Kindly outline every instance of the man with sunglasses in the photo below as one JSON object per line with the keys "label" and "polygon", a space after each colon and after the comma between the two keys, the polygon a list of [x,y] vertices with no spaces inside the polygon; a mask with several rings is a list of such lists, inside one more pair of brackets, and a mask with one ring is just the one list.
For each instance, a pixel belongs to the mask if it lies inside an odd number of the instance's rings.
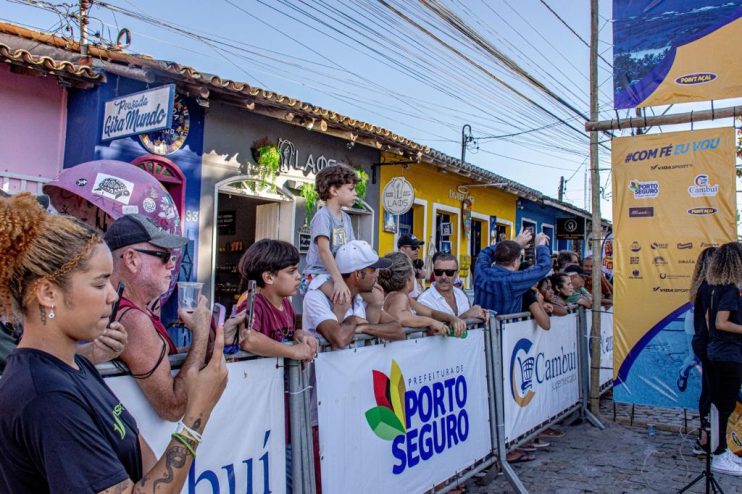
{"label": "man with sunglasses", "polygon": [[426,278],[423,268],[423,261],[419,257],[419,253],[422,245],[424,245],[424,241],[417,239],[415,235],[406,233],[401,234],[397,242],[398,251],[405,253],[411,260],[415,269],[415,285],[409,296],[416,300],[423,291],[422,283],[418,280]]}
{"label": "man with sunglasses", "polygon": [[187,328],[191,330],[193,338],[185,360],[177,375],[173,376],[167,355],[178,352],[159,317],[150,308],[169,288],[177,258],[173,251],[184,246],[188,240],[183,237],[171,234],[159,228],[146,216],[131,213],[120,218],[110,225],[104,237],[112,253],[113,265],[111,283],[115,286],[122,281],[125,285],[116,318],[126,329],[129,335],[128,343],[119,358],[126,364],[150,403],[159,416],[167,420],[176,421],[182,417],[187,401],[184,378],[189,368],[193,367],[200,371],[205,359],[209,335],[211,314],[206,305],[206,298],[202,296],[197,310],[189,315],[183,311],[179,314]]}
{"label": "man with sunglasses", "polygon": [[418,302],[432,309],[454,315],[461,319],[474,318],[482,319],[487,322],[489,313],[477,305],[471,307],[468,298],[462,290],[454,286],[454,281],[459,268],[457,258],[448,252],[438,252],[433,257],[433,271],[435,275],[435,283],[418,297]]}

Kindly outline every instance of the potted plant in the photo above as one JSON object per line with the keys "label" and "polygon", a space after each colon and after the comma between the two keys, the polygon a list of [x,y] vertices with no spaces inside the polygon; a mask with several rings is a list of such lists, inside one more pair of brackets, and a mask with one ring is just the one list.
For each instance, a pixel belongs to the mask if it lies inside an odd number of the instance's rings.
{"label": "potted plant", "polygon": [[252,151],[253,157],[256,163],[258,174],[261,180],[266,182],[273,183],[280,169],[280,154],[278,145],[270,142],[266,136],[253,144]]}

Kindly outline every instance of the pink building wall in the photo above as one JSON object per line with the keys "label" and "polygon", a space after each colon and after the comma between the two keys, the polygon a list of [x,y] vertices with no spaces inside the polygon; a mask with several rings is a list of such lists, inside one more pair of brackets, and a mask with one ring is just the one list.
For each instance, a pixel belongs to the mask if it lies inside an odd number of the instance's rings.
{"label": "pink building wall", "polygon": [[67,114],[67,92],[54,77],[37,77],[12,73],[8,64],[0,64],[0,187],[11,193],[27,190],[40,193],[40,185],[57,175],[62,168],[64,152]]}

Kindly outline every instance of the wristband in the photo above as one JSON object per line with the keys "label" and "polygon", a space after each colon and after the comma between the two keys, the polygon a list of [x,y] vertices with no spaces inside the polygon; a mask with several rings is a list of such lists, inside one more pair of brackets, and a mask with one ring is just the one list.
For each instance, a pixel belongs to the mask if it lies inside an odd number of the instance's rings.
{"label": "wristband", "polygon": [[195,460],[196,457],[195,450],[188,442],[188,440],[184,438],[184,437],[177,433],[172,433],[171,437],[182,444],[189,452]]}
{"label": "wristband", "polygon": [[176,433],[192,439],[199,444],[202,440],[202,435],[193,429],[188,427],[182,420],[178,422],[178,428],[176,431]]}

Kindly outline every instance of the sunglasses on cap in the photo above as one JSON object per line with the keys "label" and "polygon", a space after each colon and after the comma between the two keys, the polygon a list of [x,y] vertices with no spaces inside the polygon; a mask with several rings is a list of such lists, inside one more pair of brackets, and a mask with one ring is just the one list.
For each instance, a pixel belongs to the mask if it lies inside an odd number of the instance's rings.
{"label": "sunglasses on cap", "polygon": [[455,273],[459,270],[455,269],[446,270],[444,269],[434,269],[433,271],[436,277],[442,276],[445,272],[446,276],[451,277],[455,275]]}
{"label": "sunglasses on cap", "polygon": [[177,255],[171,253],[167,251],[162,251],[143,249],[133,249],[136,251],[148,255],[159,258],[163,264],[167,264],[170,262],[175,262],[177,259]]}

